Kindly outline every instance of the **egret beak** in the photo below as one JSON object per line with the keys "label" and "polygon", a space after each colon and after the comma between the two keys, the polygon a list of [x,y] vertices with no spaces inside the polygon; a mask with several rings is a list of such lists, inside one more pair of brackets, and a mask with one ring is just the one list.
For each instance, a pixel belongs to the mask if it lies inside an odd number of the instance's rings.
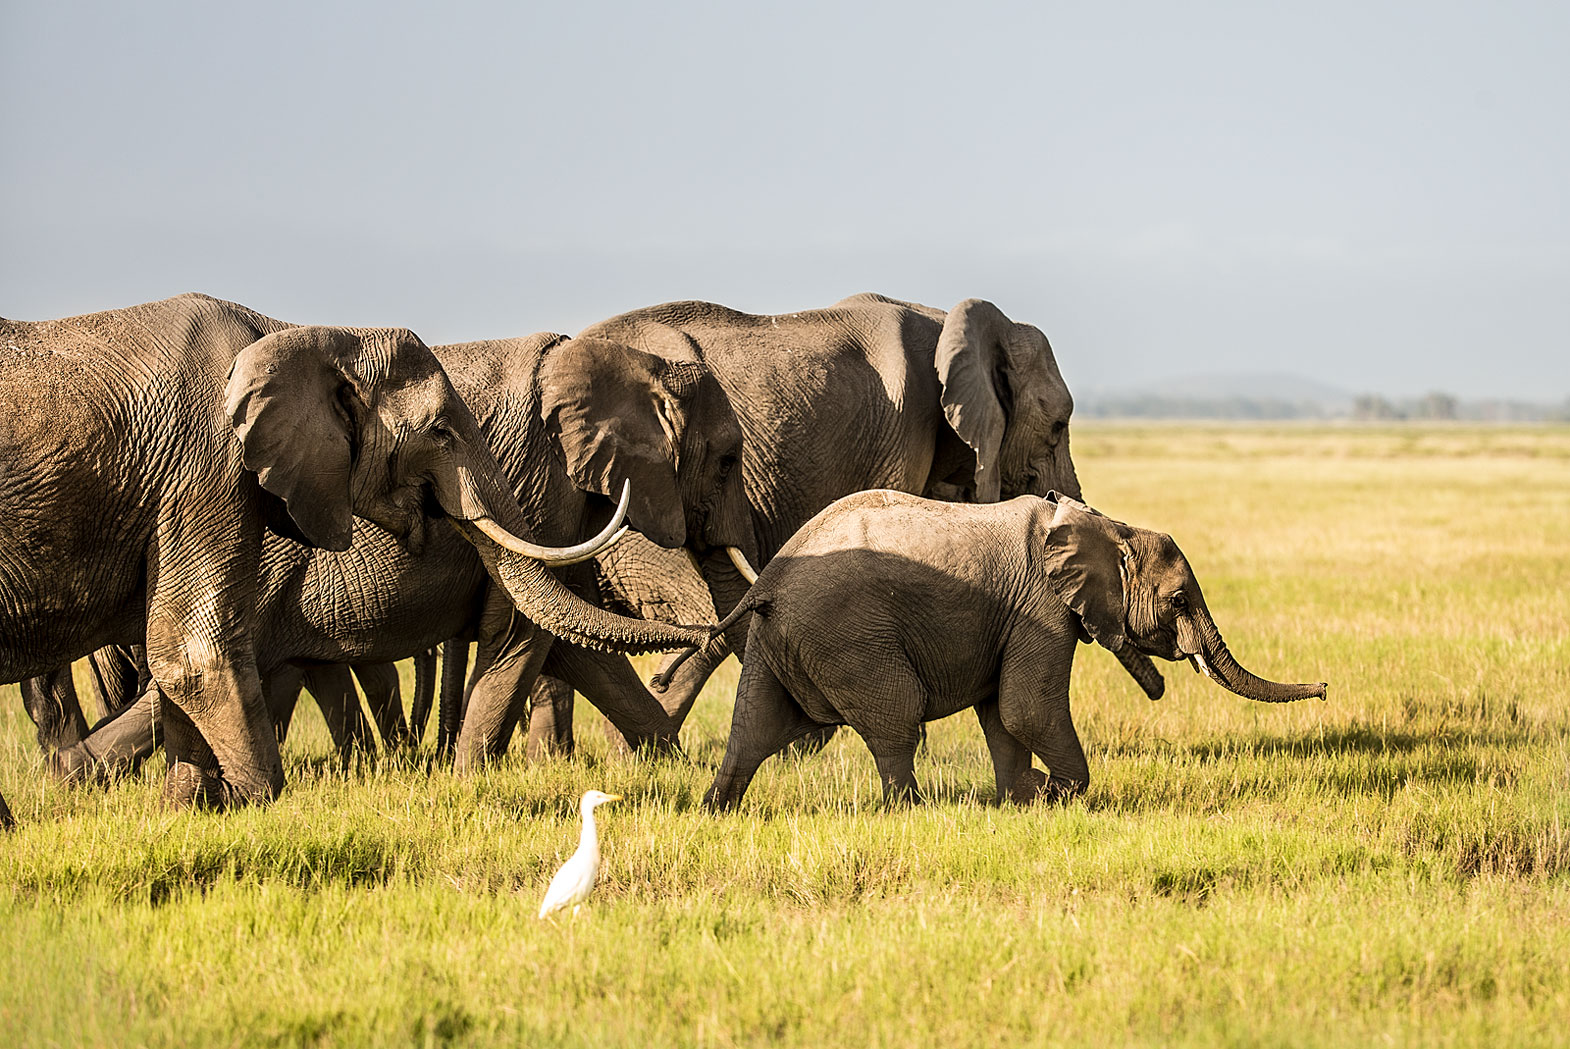
{"label": "egret beak", "polygon": [[622,795],[617,795],[612,794],[606,796],[605,801],[608,802],[614,801],[618,801],[622,800]]}

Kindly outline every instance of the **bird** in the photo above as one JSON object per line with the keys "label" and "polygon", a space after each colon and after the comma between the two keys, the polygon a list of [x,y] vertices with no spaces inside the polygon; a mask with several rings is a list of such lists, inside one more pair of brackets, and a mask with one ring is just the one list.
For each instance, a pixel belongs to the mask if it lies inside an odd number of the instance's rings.
{"label": "bird", "polygon": [[620,795],[610,794],[597,790],[590,790],[584,794],[581,801],[582,826],[579,848],[552,877],[538,915],[541,920],[570,906],[573,918],[592,890],[599,870],[600,856],[594,813],[594,809],[601,804],[621,800]]}

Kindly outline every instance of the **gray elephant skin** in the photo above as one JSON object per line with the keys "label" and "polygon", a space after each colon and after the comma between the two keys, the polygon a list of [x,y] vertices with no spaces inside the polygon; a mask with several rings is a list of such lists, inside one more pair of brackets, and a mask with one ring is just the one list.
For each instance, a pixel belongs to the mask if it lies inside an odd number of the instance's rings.
{"label": "gray elephant skin", "polygon": [[[1086,790],[1090,772],[1071,718],[1068,683],[1076,645],[1092,640],[1117,653],[1128,647],[1165,660],[1188,660],[1225,689],[1254,700],[1280,702],[1325,695],[1324,683],[1284,685],[1256,677],[1238,665],[1216,627],[1191,568],[1170,536],[1112,521],[1069,497],[1022,497],[991,505],[955,505],[893,492],[866,492],[838,501],[799,532],[766,567],[737,611],[752,610],[754,621],[725,756],[705,802],[722,810],[740,802],[760,762],[823,724],[849,724],[873,752],[888,801],[919,798],[912,766],[921,723],[975,708],[993,761],[998,799],[1069,798]],[[1032,767],[1032,754],[1044,761],[1050,777]]]}
{"label": "gray elephant skin", "polygon": [[[611,339],[677,360],[703,361],[732,398],[745,436],[742,469],[760,567],[810,518],[838,498],[866,489],[889,489],[958,501],[983,503],[1055,490],[1077,498],[1081,490],[1070,452],[1069,425],[1073,402],[1046,336],[1033,325],[1011,321],[994,303],[966,299],[948,311],[863,293],[824,309],[777,315],[751,315],[707,302],[673,302],[620,315],[586,328],[580,335]],[[660,615],[660,607],[689,607],[700,599],[704,583],[684,564],[642,542],[617,545],[613,589],[625,609]],[[680,726],[712,670],[729,650],[712,645],[673,676],[662,670],[663,704]],[[709,556],[702,565],[716,609],[723,615],[734,608],[748,585],[724,558]],[[1149,696],[1160,696],[1162,681],[1149,661],[1133,660],[1130,668]],[[738,655],[745,649],[745,616],[728,635]]]}
{"label": "gray elephant skin", "polygon": [[[455,752],[460,771],[495,755],[525,711],[531,682],[543,665],[571,682],[605,712],[630,745],[675,746],[675,729],[624,659],[555,643],[516,615],[471,545],[455,534],[434,534],[419,553],[408,551],[374,526],[356,526],[354,549],[342,554],[307,549],[280,537],[268,538],[262,552],[256,655],[281,740],[302,678],[307,680],[341,749],[364,745],[370,737],[345,664],[354,664],[386,742],[395,744],[406,737],[395,672],[384,661],[419,655],[448,637],[476,637],[480,644],[469,700],[476,710]],[[700,364],[671,362],[606,341],[544,334],[434,348],[437,357],[475,416],[480,435],[495,450],[511,495],[523,509],[532,534],[550,543],[572,543],[611,508],[607,496],[632,484],[628,523],[659,544],[686,545],[697,551],[739,540],[750,529],[739,475],[740,429],[723,391]],[[107,768],[130,767],[153,750],[150,694],[132,709],[56,756],[60,772],[70,778],[101,775]],[[592,564],[565,569],[564,576],[580,592],[593,595]]]}
{"label": "gray elephant skin", "polygon": [[288,325],[234,304],[196,294],[57,322],[0,321],[0,683],[44,674],[109,643],[145,643],[150,672],[164,698],[162,725],[171,760],[165,795],[175,804],[261,802],[276,796],[285,779],[256,668],[257,607],[264,531],[272,529],[323,551],[348,551],[360,518],[414,552],[448,539],[456,528],[525,619],[574,642],[633,651],[658,649],[702,634],[614,617],[580,600],[536,558],[516,552],[527,548],[528,525],[473,417],[430,350],[409,330]]}

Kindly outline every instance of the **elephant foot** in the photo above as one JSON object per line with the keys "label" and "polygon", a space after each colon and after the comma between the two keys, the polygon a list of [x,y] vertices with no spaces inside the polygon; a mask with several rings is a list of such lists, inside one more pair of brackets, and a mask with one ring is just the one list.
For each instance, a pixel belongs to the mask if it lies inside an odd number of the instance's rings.
{"label": "elephant foot", "polygon": [[1049,802],[1058,803],[1065,803],[1079,797],[1087,788],[1088,784],[1083,781],[1051,778],[1039,796]]}
{"label": "elephant foot", "polygon": [[73,786],[82,785],[109,786],[110,778],[108,771],[80,742],[57,750],[46,759],[47,770],[60,783]]}
{"label": "elephant foot", "polygon": [[176,760],[170,767],[166,775],[162,798],[165,805],[174,809],[197,808],[223,809],[229,802],[229,788],[216,773],[189,762]]}
{"label": "elephant foot", "polygon": [[750,783],[751,775],[744,777],[720,773],[704,795],[703,806],[706,810],[718,813],[735,809],[740,803]]}
{"label": "elephant foot", "polygon": [[1015,779],[1008,791],[1008,799],[1018,804],[1029,804],[1049,795],[1049,780],[1045,773],[1038,769],[1031,767],[1022,771]]}

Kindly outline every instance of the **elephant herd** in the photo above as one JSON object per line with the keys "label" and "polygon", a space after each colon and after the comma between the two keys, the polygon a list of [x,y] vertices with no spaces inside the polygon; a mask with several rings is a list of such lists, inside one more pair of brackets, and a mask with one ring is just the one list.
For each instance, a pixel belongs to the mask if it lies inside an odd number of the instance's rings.
{"label": "elephant herd", "polygon": [[[296,326],[208,296],[193,295],[51,322],[0,321],[0,682],[17,682],[57,775],[104,779],[164,746],[166,802],[213,806],[270,801],[285,784],[279,747],[303,679],[343,748],[368,735],[349,673],[359,677],[386,743],[420,735],[431,707],[438,645],[444,647],[440,743],[461,772],[502,754],[522,721],[534,748],[570,747],[571,695],[585,695],[634,749],[677,750],[679,729],[706,679],[730,652],[745,658],[730,742],[709,801],[733,805],[763,759],[803,736],[847,723],[869,743],[889,795],[915,796],[910,764],[922,722],[974,706],[997,770],[999,799],[1076,794],[1089,778],[1067,708],[1068,667],[1077,641],[1103,643],[1152,697],[1163,687],[1149,656],[1189,660],[1226,688],[1262,700],[1323,695],[1323,686],[1279,686],[1246,674],[1227,653],[1190,571],[1170,538],[1110,521],[1084,505],[1068,445],[1072,400],[1043,333],[974,298],[945,311],[865,293],[814,311],[760,317],[697,301],[626,312],[569,337],[550,333],[430,348],[408,329]],[[90,731],[71,682],[70,662],[91,654],[103,716]],[[390,662],[417,658],[411,734]],[[674,653],[647,687],[625,656],[662,650]]]}

